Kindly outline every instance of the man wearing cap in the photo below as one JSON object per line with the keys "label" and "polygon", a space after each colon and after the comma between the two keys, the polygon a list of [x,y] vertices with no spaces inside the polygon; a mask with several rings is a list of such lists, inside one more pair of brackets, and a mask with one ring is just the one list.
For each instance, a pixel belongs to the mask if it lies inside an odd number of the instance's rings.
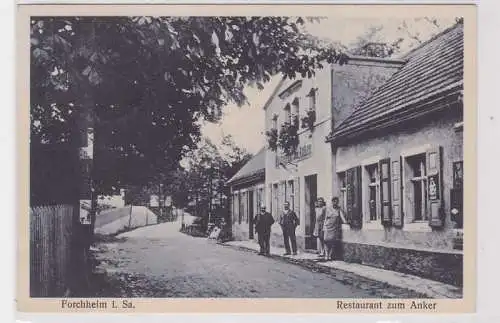
{"label": "man wearing cap", "polygon": [[260,208],[260,212],[257,215],[255,219],[255,229],[258,235],[258,241],[260,246],[260,250],[259,255],[270,255],[270,243],[271,227],[275,221],[271,214],[266,211],[266,207],[263,203]]}

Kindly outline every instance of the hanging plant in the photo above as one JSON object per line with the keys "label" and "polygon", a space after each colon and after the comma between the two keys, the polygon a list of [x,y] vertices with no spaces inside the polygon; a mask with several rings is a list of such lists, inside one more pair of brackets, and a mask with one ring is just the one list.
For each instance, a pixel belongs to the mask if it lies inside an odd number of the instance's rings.
{"label": "hanging plant", "polygon": [[287,156],[291,156],[295,153],[299,143],[299,139],[298,135],[299,125],[298,116],[294,116],[292,122],[285,122],[281,127],[279,134],[279,146]]}
{"label": "hanging plant", "polygon": [[274,128],[270,129],[271,130],[266,131],[267,140],[269,149],[273,150],[271,151],[276,151],[278,146],[278,130]]}
{"label": "hanging plant", "polygon": [[308,129],[312,132],[314,128],[314,125],[316,121],[316,114],[315,110],[308,110],[307,113],[308,114],[301,119],[302,123],[302,129]]}

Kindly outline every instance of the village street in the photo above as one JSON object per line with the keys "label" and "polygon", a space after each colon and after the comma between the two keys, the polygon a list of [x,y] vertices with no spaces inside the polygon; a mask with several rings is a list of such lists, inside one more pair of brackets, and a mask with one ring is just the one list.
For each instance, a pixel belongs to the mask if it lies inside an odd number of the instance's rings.
{"label": "village street", "polygon": [[355,298],[383,297],[392,292],[401,297],[412,296],[406,291],[396,291],[373,286],[361,288],[341,283],[332,275],[321,273],[276,259],[260,256],[252,252],[248,252],[217,244],[204,238],[195,238],[178,232],[178,223],[164,223],[134,230],[119,236],[116,242],[100,244],[98,256],[101,261],[100,267],[105,269],[107,273],[106,284],[101,287],[101,297],[284,297]]}

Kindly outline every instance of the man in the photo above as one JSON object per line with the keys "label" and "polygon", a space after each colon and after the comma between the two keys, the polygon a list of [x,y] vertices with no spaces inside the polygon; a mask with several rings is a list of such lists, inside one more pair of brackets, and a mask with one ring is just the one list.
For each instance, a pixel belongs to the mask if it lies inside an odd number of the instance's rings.
{"label": "man", "polygon": [[258,240],[260,248],[259,255],[270,255],[270,239],[271,229],[272,223],[273,225],[275,221],[270,213],[266,211],[266,206],[261,204],[260,210],[255,219],[255,229],[258,235]]}
{"label": "man", "polygon": [[297,216],[294,211],[290,210],[289,202],[285,201],[284,205],[284,209],[279,218],[279,223],[282,229],[284,240],[285,247],[286,251],[285,255],[290,255],[290,241],[291,244],[293,255],[297,255],[297,249],[295,231],[296,227],[300,224]]}

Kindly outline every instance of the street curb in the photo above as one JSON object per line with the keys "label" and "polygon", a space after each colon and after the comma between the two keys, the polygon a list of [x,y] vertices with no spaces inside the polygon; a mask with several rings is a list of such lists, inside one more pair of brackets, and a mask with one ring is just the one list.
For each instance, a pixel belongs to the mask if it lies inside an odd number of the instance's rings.
{"label": "street curb", "polygon": [[[314,272],[327,274],[344,285],[350,285],[355,287],[364,289],[369,291],[378,297],[382,297],[413,298],[436,298],[429,295],[412,289],[399,286],[361,276],[345,270],[320,265],[314,261],[306,259],[296,259],[273,254],[265,257],[293,264],[312,270]],[[222,246],[257,254],[258,252],[253,249],[243,246],[236,246],[225,243],[216,243]],[[407,297],[400,297],[403,292]]]}

